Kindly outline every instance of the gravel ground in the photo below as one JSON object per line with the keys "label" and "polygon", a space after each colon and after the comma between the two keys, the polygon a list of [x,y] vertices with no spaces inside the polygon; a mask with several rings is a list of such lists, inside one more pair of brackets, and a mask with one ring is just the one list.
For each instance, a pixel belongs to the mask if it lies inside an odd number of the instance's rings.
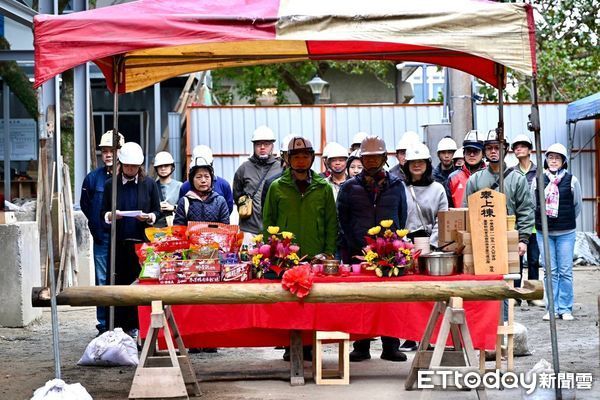
{"label": "gravel ground", "polygon": [[[403,385],[414,353],[409,353],[409,363],[390,363],[379,359],[380,341],[374,341],[372,349],[373,360],[351,364],[351,386],[315,386],[310,378],[310,364],[306,363],[307,384],[302,387],[291,387],[286,379],[290,365],[281,359],[282,351],[271,348],[242,348],[220,349],[217,354],[191,354],[193,366],[199,379],[204,399],[326,399],[345,400],[371,398],[378,399],[408,399],[419,398],[419,392],[406,392]],[[600,267],[580,267],[575,270],[575,321],[557,321],[561,372],[592,373],[594,380],[592,390],[565,393],[564,399],[600,399],[600,368],[598,314],[598,296],[600,292]],[[35,389],[54,377],[51,339],[50,314],[46,310],[41,320],[23,329],[0,328],[0,400],[29,399]],[[108,368],[80,367],[76,365],[87,344],[95,335],[95,309],[60,307],[59,315],[62,375],[67,383],[80,382],[95,399],[127,399],[135,368],[123,367]],[[544,308],[524,306],[516,308],[516,320],[528,327],[528,341],[533,355],[515,358],[517,372],[525,372],[541,359],[552,360],[549,323],[542,321]],[[446,391],[433,393],[432,399],[476,399],[475,393]],[[522,399],[519,390],[489,390],[488,399]],[[206,381],[206,373],[227,375],[229,380]],[[334,348],[328,348],[327,360],[334,362]],[[256,379],[269,375],[277,379]],[[237,371],[237,380],[229,374]],[[487,363],[487,368],[493,368],[494,363]]]}

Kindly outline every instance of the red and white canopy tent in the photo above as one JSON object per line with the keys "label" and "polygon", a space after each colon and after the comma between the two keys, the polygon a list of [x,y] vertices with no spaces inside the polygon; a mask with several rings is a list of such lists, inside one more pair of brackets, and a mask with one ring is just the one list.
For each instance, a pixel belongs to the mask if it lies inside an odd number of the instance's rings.
{"label": "red and white canopy tent", "polygon": [[493,85],[498,86],[498,66],[508,67],[528,75],[536,72],[535,33],[532,7],[525,4],[506,4],[477,0],[431,0],[420,2],[405,0],[398,1],[318,0],[141,0],[124,4],[61,16],[41,15],[34,19],[35,47],[35,86],[60,73],[87,61],[94,61],[104,73],[110,89],[114,86],[117,60],[123,64],[119,68],[122,74],[118,92],[130,92],[180,74],[215,68],[308,60],[385,59],[403,61],[421,61],[455,68],[476,76]]}
{"label": "red and white canopy tent", "polygon": [[[35,85],[39,86],[61,72],[88,61],[96,63],[105,75],[108,88],[115,93],[115,133],[117,129],[118,94],[137,90],[177,75],[217,68],[312,60],[384,60],[425,62],[462,70],[494,85],[501,92],[505,85],[506,67],[534,78],[531,129],[535,132],[537,149],[541,149],[536,87],[535,27],[532,6],[521,3],[499,3],[482,0],[431,0],[425,1],[403,0],[251,0],[140,0],[134,2],[61,16],[39,15],[34,20],[35,68]],[[555,370],[559,372],[554,320],[551,319]],[[502,96],[500,95],[498,137],[503,140]],[[547,237],[545,233],[546,275],[551,276]],[[538,181],[539,195],[543,197],[543,181]],[[113,186],[113,212],[117,192]],[[537,151],[537,163],[541,165],[541,153]],[[548,228],[543,217],[544,234]],[[112,250],[115,235],[113,223]],[[503,187],[501,173],[499,188]],[[111,258],[111,272],[115,262]]]}

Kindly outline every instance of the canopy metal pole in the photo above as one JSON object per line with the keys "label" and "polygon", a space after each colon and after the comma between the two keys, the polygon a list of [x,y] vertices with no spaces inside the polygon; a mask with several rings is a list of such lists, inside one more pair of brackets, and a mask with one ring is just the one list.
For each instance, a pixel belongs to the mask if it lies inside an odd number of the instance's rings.
{"label": "canopy metal pole", "polygon": [[[532,84],[533,102],[529,118],[528,129],[534,132],[534,136],[536,152],[536,162],[538,167],[536,176],[537,180],[537,193],[539,200],[540,213],[543,239],[545,277],[548,305],[548,310],[550,318],[550,324],[551,342],[554,372],[558,376],[560,369],[557,339],[556,320],[554,310],[554,302],[552,280],[551,260],[550,256],[548,232],[548,226],[545,203],[543,200],[545,196],[544,192],[545,186],[543,170],[542,150],[537,87],[537,77],[535,73],[532,78]],[[563,399],[560,385],[555,385],[556,397],[559,400]]]}
{"label": "canopy metal pole", "polygon": [[[116,240],[116,221],[117,183],[118,165],[117,153],[119,142],[118,127],[119,101],[119,84],[121,81],[121,69],[122,65],[121,58],[116,58],[113,67],[114,88],[113,119],[112,156],[113,160],[112,172],[111,211],[111,223],[110,234],[111,238],[110,245],[109,283],[112,287],[115,283],[115,262]],[[114,330],[114,306],[110,306],[109,311],[109,330]]]}
{"label": "canopy metal pole", "polygon": [[[4,199],[10,202],[12,200],[11,191],[11,151],[10,128],[9,124],[10,118],[10,88],[4,79],[2,83],[3,105],[3,117],[4,145],[3,154],[4,162],[3,160],[4,170]],[[3,210],[5,205],[1,203],[0,210]]]}
{"label": "canopy metal pole", "polygon": [[502,66],[497,64],[498,88],[498,100],[499,104],[498,109],[499,116],[497,128],[496,127],[497,138],[500,143],[500,147],[499,152],[500,162],[499,183],[498,190],[500,193],[504,193],[504,189],[503,182],[504,184],[505,152],[505,146],[504,148],[505,140],[504,132],[503,103],[503,94],[504,82],[505,68]]}

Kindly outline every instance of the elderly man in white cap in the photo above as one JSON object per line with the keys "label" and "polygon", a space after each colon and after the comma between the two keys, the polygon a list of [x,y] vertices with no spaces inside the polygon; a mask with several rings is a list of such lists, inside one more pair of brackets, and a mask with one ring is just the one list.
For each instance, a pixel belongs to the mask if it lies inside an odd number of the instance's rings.
{"label": "elderly man in white cap", "polygon": [[241,164],[235,173],[233,183],[233,196],[238,208],[240,216],[239,224],[241,229],[245,234],[244,242],[249,242],[253,236],[260,233],[262,229],[262,206],[261,197],[263,185],[268,178],[278,174],[282,171],[282,166],[273,153],[274,144],[276,140],[274,132],[268,127],[263,125],[258,127],[254,132],[252,137],[253,149],[253,154],[248,160]]}
{"label": "elderly man in white cap", "polygon": [[[107,284],[107,263],[110,239],[110,233],[106,228],[101,215],[102,202],[105,182],[111,177],[113,162],[112,146],[113,140],[113,131],[110,130],[102,135],[100,142],[98,146],[101,151],[102,160],[104,165],[90,172],[85,178],[81,190],[80,203],[81,209],[88,220],[88,226],[93,238],[93,248],[95,271],[95,284],[100,287]],[[106,317],[106,307],[97,307],[97,319],[98,323],[96,326],[99,334],[105,332],[108,328]],[[122,146],[124,142],[124,136],[118,133],[119,141],[118,147]]]}

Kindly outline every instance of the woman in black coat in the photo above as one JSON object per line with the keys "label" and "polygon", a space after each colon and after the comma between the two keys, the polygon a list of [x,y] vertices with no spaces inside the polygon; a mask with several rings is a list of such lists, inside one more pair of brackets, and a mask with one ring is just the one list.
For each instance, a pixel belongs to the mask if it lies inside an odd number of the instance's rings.
{"label": "woman in black coat", "polygon": [[[116,176],[117,182],[116,218],[111,216],[112,186],[112,178],[108,179],[105,184],[102,211],[102,216],[105,222],[110,225],[116,219],[115,275],[115,285],[129,285],[137,279],[141,270],[135,250],[135,244],[146,241],[144,229],[151,226],[160,218],[160,199],[157,186],[153,179],[145,175],[141,166],[144,160],[143,151],[137,143],[127,142],[119,151],[120,173]],[[138,323],[137,312],[137,307],[115,307],[114,326],[120,327],[133,337],[137,336]],[[135,217],[122,217],[119,212],[142,210],[142,214]]]}

